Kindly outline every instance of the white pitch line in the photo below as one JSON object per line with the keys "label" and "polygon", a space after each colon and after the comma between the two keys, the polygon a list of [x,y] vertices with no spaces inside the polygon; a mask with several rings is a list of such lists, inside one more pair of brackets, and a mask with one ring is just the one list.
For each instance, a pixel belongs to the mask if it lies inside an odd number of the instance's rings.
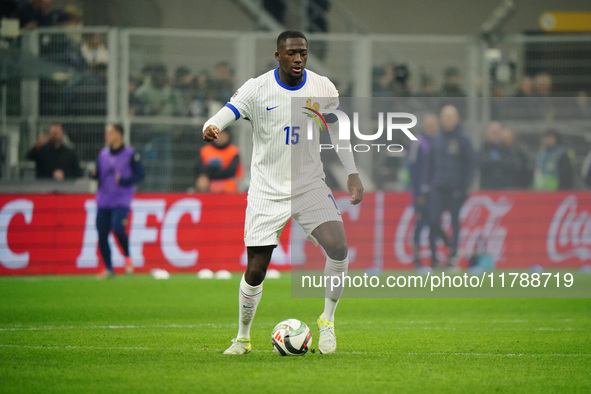
{"label": "white pitch line", "polygon": [[[0,348],[18,348],[27,349],[50,350],[117,350],[147,350],[166,351],[181,350],[204,351],[221,353],[226,349],[208,348],[176,347],[139,347],[127,346],[123,347],[93,346],[67,345],[62,346],[50,345],[24,345],[0,344]],[[349,354],[353,355],[360,354],[379,354],[376,352],[354,351],[339,351],[338,354]],[[275,352],[271,349],[253,349],[252,353],[270,353]]]}
{"label": "white pitch line", "polygon": [[[186,350],[216,352],[220,353],[225,349],[209,348],[171,347],[157,347],[125,346],[121,347],[115,346],[111,347],[107,346],[91,346],[69,345],[60,346],[52,345],[22,345],[0,344],[0,348],[17,348],[28,349],[51,350],[113,350],[117,351],[122,350],[152,350],[161,351]],[[591,353],[477,353],[455,352],[438,352],[424,353],[410,352],[406,355],[413,356],[449,356],[492,357],[591,357]],[[349,351],[338,351],[337,354],[354,355],[377,354],[388,354],[384,352]],[[270,353],[274,350],[268,349],[253,349],[252,352],[257,353]]]}
{"label": "white pitch line", "polygon": [[[234,328],[236,324],[220,324],[211,323],[207,324],[189,324],[183,325],[179,324],[161,325],[96,325],[74,326],[32,326],[10,327],[0,327],[0,332],[25,331],[49,331],[72,330],[123,330],[146,329],[177,329]],[[476,328],[472,327],[441,327],[437,326],[433,327],[427,326],[392,326],[391,330],[404,331],[462,331],[466,330],[487,331],[546,331],[559,332],[582,331],[587,331],[587,329],[582,327],[566,327],[562,328],[548,327],[480,327]],[[359,326],[351,324],[342,324],[346,326]],[[362,324],[362,326],[370,326],[368,325]]]}
{"label": "white pitch line", "polygon": [[64,330],[82,330],[89,329],[87,330],[128,329],[192,329],[215,328],[230,328],[235,327],[235,324],[193,324],[182,325],[173,324],[169,325],[97,325],[75,326],[39,326],[17,327],[0,327],[0,331],[41,331]]}
{"label": "white pitch line", "polygon": [[591,357],[591,354],[587,353],[520,353],[459,353],[449,352],[421,353],[409,352],[408,355],[425,356],[475,356],[479,357],[483,356],[494,357],[536,357],[540,356],[561,357]]}
{"label": "white pitch line", "polygon": [[53,350],[57,349],[70,350],[70,349],[77,350],[81,349],[88,350],[150,350],[153,348],[145,347],[112,347],[90,346],[81,346],[71,345],[59,346],[49,345],[45,346],[41,345],[14,345],[0,344],[0,348],[15,348],[38,349],[49,349]]}

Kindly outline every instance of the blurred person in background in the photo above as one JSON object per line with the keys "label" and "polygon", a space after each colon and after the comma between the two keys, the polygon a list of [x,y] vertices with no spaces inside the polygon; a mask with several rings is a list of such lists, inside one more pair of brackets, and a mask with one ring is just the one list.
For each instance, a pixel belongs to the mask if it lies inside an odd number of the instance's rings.
{"label": "blurred person in background", "polygon": [[100,274],[99,278],[113,277],[115,273],[112,266],[111,255],[108,239],[111,230],[115,234],[125,258],[125,266],[127,274],[133,272],[133,266],[129,251],[129,240],[126,230],[130,205],[135,191],[135,185],[144,178],[144,170],[138,153],[131,147],[125,146],[123,142],[123,126],[118,124],[112,124],[106,127],[105,135],[106,147],[99,152],[95,170],[91,173],[91,177],[98,180],[98,189],[96,197],[97,213],[96,220],[99,242],[99,248],[106,269]]}
{"label": "blurred person in background", "polygon": [[214,99],[220,103],[219,107],[221,107],[226,100],[233,95],[235,91],[234,86],[233,74],[227,62],[219,62],[215,67],[214,74],[214,78],[211,82],[211,92],[215,93]]}
{"label": "blurred person in background", "polygon": [[441,216],[448,209],[451,217],[453,236],[448,246],[449,250],[449,258],[447,266],[452,268],[456,266],[459,240],[460,224],[460,211],[463,204],[468,195],[476,166],[474,150],[469,138],[460,122],[459,114],[457,108],[451,105],[446,105],[441,110],[440,115],[441,131],[434,137],[429,156],[429,179],[431,180],[429,212],[430,227],[429,238],[432,257],[432,266],[435,267],[439,264],[437,256],[436,244],[441,224]]}
{"label": "blurred person in background", "polygon": [[519,83],[518,89],[516,93],[515,92],[515,97],[533,97],[534,93],[534,82],[531,77],[527,76],[524,76]]}
{"label": "blurred person in background", "polygon": [[531,184],[534,170],[533,162],[527,153],[517,142],[513,130],[507,127],[503,127],[501,131],[501,137],[503,142],[508,150],[509,158],[512,163],[512,171],[508,175],[510,179],[508,187],[516,189],[529,189]]}
{"label": "blurred person in background", "polygon": [[44,133],[39,137],[34,147],[27,153],[27,159],[35,161],[36,165],[36,177],[39,179],[52,179],[60,181],[67,179],[74,179],[82,176],[82,172],[78,158],[74,150],[66,145],[63,128],[61,124],[51,124],[48,135]]}
{"label": "blurred person in background", "polygon": [[137,110],[136,115],[141,116],[164,117],[163,122],[153,122],[147,125],[141,125],[137,133],[132,134],[137,136],[136,143],[142,144],[141,150],[148,176],[143,186],[147,190],[161,192],[170,191],[173,164],[174,158],[172,150],[173,137],[178,128],[166,122],[167,118],[182,115],[184,108],[180,92],[169,82],[167,68],[163,63],[150,66],[146,71],[149,73],[145,78],[141,86],[136,89],[135,94]]}
{"label": "blurred person in background", "polygon": [[395,66],[394,71],[395,75],[395,81],[394,90],[393,94],[398,97],[408,97],[413,96],[411,85],[411,74],[409,69],[406,64],[402,64]]}
{"label": "blurred person in background", "polygon": [[558,130],[554,129],[550,129],[542,134],[542,146],[537,156],[535,169],[533,186],[534,190],[543,191],[547,191],[568,190],[573,188],[574,182],[574,172],[568,152],[562,143],[562,137]]}
{"label": "blurred person in background", "polygon": [[587,119],[591,118],[591,101],[586,91],[578,91],[574,98],[574,106],[572,104],[571,117],[575,119]]}
{"label": "blurred person in background", "polygon": [[196,117],[201,116],[205,116],[209,115],[208,101],[211,99],[212,93],[210,86],[210,79],[208,75],[205,71],[201,71],[195,78],[195,85],[194,94],[191,99],[190,106],[190,112],[192,116]]}
{"label": "blurred person in background", "polygon": [[511,188],[514,186],[515,164],[512,159],[507,145],[503,142],[502,135],[502,125],[498,122],[494,121],[489,124],[485,135],[486,139],[482,146],[479,155],[480,181],[480,188],[483,190],[497,190]]}
{"label": "blurred person in background", "polygon": [[439,95],[442,97],[465,97],[466,95],[460,83],[459,70],[455,67],[451,66],[444,69],[444,81],[440,90]]}
{"label": "blurred person in background", "polygon": [[[429,216],[429,203],[430,185],[428,161],[433,139],[439,131],[439,120],[435,114],[427,114],[422,121],[422,132],[418,137],[418,141],[411,143],[407,159],[407,164],[411,181],[411,187],[412,199],[415,217],[415,225],[413,235],[413,258],[414,264],[417,269],[421,267],[420,250],[420,239],[422,230],[430,225]],[[438,227],[440,235],[447,245],[447,238],[442,230]]]}
{"label": "blurred person in background", "polygon": [[200,192],[227,193],[234,193],[238,191],[238,183],[243,175],[243,169],[240,159],[239,148],[235,145],[231,143],[231,135],[225,130],[219,133],[217,139],[210,144],[206,145],[200,149],[196,172],[196,190]]}
{"label": "blurred person in background", "polygon": [[395,65],[388,63],[381,67],[374,68],[373,73],[373,81],[372,85],[373,97],[392,97],[396,81]]}
{"label": "blurred person in background", "polygon": [[183,66],[179,66],[175,71],[174,76],[173,87],[178,90],[181,97],[183,108],[181,115],[186,116],[190,114],[190,104],[195,93],[196,85],[195,76],[191,72],[190,68]]}
{"label": "blurred person in background", "polygon": [[422,75],[421,78],[421,86],[420,91],[418,95],[420,97],[435,97],[438,95],[437,92],[437,88],[433,80],[430,76],[426,75]]}
{"label": "blurred person in background", "polygon": [[103,43],[101,34],[94,33],[92,34],[85,34],[83,37],[83,43],[81,47],[81,52],[84,59],[89,70],[94,70],[96,66],[101,65],[108,65],[109,56],[108,51],[104,43]]}
{"label": "blurred person in background", "polygon": [[52,4],[51,0],[31,0],[27,2],[19,9],[18,14],[21,29],[30,30],[40,27],[49,27],[54,25],[57,16],[52,9]]}
{"label": "blurred person in background", "polygon": [[180,115],[183,107],[180,93],[168,82],[166,65],[160,64],[149,67],[149,77],[145,78],[142,84],[135,92],[135,97],[140,107],[138,115],[151,116],[171,116]]}
{"label": "blurred person in background", "polygon": [[533,104],[537,119],[541,119],[549,121],[554,121],[558,114],[558,110],[557,105],[561,104],[561,100],[556,100],[553,96],[553,81],[551,75],[546,72],[541,72],[535,75],[535,88]]}
{"label": "blurred person in background", "polygon": [[543,72],[539,72],[535,77],[535,90],[533,95],[537,97],[551,97],[552,93],[553,83],[552,78],[549,73]]}

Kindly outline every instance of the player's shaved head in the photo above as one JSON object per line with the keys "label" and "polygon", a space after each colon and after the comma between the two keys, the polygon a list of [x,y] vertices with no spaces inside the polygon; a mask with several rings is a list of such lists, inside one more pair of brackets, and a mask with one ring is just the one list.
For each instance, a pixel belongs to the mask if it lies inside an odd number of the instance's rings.
{"label": "player's shaved head", "polygon": [[305,40],[307,45],[308,41],[306,37],[302,32],[295,30],[286,30],[279,34],[278,38],[277,39],[277,50],[279,50],[281,46],[285,44],[287,40],[287,39],[294,38],[300,38]]}

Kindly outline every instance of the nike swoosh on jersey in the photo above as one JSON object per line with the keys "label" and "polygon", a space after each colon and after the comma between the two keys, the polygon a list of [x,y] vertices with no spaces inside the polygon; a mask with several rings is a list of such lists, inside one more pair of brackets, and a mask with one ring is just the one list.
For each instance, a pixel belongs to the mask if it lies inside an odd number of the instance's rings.
{"label": "nike swoosh on jersey", "polygon": [[267,105],[266,110],[269,111],[270,111],[278,107],[278,106],[273,107],[269,108]]}

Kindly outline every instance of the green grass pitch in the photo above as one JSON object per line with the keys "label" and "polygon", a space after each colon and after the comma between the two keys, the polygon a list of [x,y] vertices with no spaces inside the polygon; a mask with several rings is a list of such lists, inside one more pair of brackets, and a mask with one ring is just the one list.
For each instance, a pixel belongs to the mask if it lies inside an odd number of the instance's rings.
{"label": "green grass pitch", "polygon": [[298,318],[311,326],[315,348],[318,333],[314,324],[323,307],[322,299],[291,299],[289,276],[266,282],[252,332],[253,353],[243,356],[225,356],[221,354],[236,333],[238,274],[231,280],[199,280],[193,275],[173,275],[170,280],[156,281],[145,274],[99,281],[91,277],[60,277],[0,278],[0,393],[105,393],[116,392],[137,393],[160,392],[200,393],[217,392],[239,393],[282,392],[362,393],[367,392],[591,392],[591,299],[343,299],[337,312],[338,351],[332,355],[309,353],[302,357],[280,357],[271,350],[270,332],[276,323],[286,318]]}

